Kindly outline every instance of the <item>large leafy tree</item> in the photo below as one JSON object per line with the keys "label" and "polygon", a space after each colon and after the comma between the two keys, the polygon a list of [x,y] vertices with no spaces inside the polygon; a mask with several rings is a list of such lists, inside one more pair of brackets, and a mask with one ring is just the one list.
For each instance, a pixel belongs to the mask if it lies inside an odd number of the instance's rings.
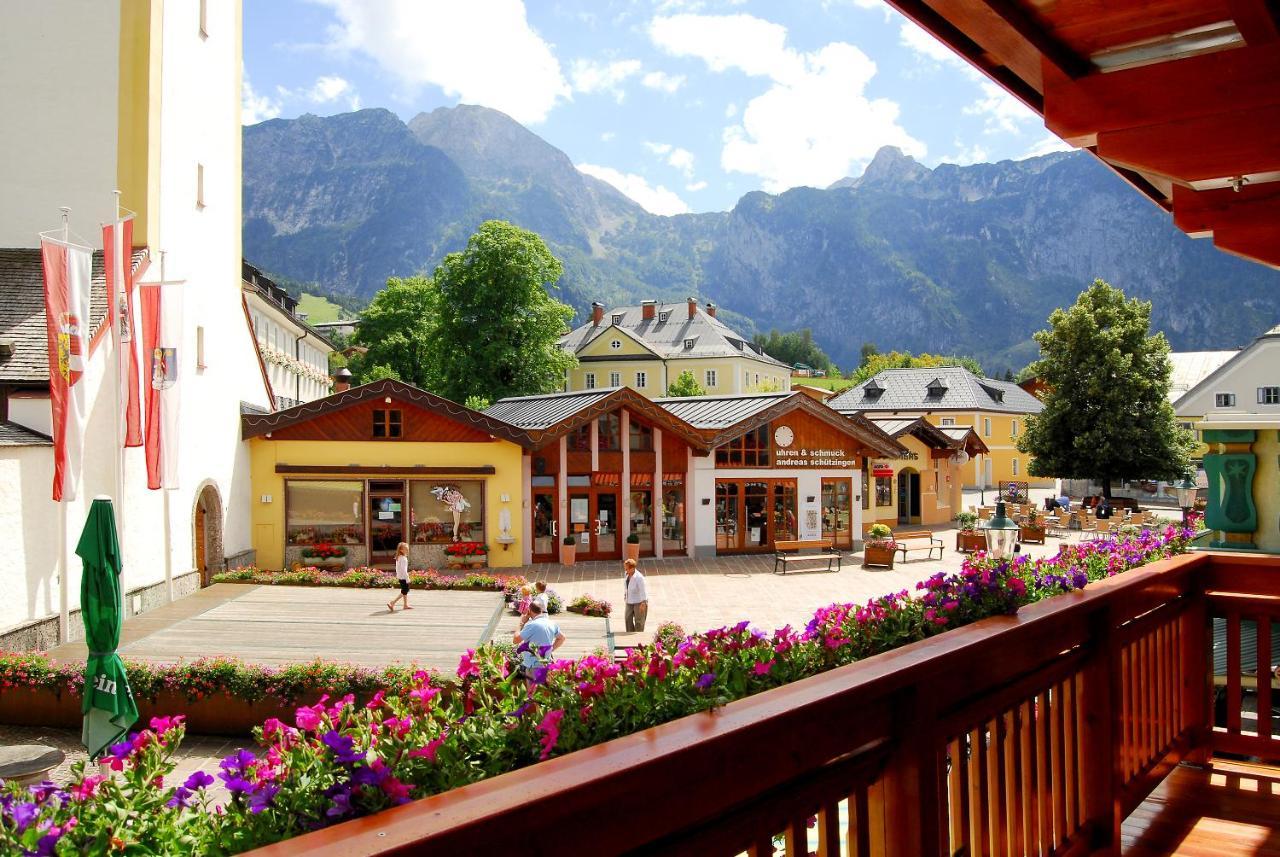
{"label": "large leafy tree", "polygon": [[494,401],[504,397],[552,392],[563,385],[566,371],[575,364],[574,356],[558,347],[558,338],[566,331],[574,310],[551,296],[563,268],[538,235],[502,221],[485,221],[471,237],[464,251],[448,254],[433,273],[434,322],[427,350],[426,388],[460,403],[472,395]]}
{"label": "large leafy tree", "polygon": [[829,356],[814,342],[811,330],[807,328],[801,330],[782,333],[775,329],[767,335],[757,334],[753,337],[753,342],[774,358],[789,365],[803,363],[813,368],[827,371],[832,365]]}
{"label": "large leafy tree", "polygon": [[851,372],[848,377],[856,384],[860,384],[882,371],[888,369],[911,368],[962,367],[981,378],[984,373],[982,367],[975,359],[966,357],[892,351],[888,353],[867,352],[864,347],[863,362],[857,370]]}
{"label": "large leafy tree", "polygon": [[1056,309],[1049,318],[1049,328],[1034,335],[1042,356],[1030,366],[1030,374],[1047,383],[1042,414],[1028,417],[1025,433],[1018,438],[1018,449],[1035,457],[1030,469],[1031,475],[1101,481],[1104,496],[1110,497],[1112,479],[1174,479],[1186,472],[1194,443],[1191,433],[1178,426],[1168,396],[1171,374],[1168,344],[1163,335],[1150,333],[1151,303],[1129,298],[1102,280],[1095,280],[1070,309]]}
{"label": "large leafy tree", "polygon": [[435,289],[429,280],[421,276],[403,279],[392,277],[361,314],[361,322],[351,341],[367,348],[368,352],[351,359],[349,367],[358,382],[364,383],[385,378],[395,378],[421,387],[429,383],[428,367],[431,361],[431,346],[435,325]]}

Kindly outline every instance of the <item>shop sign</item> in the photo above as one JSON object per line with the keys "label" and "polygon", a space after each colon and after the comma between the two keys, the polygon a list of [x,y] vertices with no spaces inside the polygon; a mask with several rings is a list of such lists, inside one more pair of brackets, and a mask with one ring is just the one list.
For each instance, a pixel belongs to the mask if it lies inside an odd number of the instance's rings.
{"label": "shop sign", "polygon": [[913,451],[908,450],[899,455],[900,460],[913,460],[911,461],[919,460],[919,454]]}
{"label": "shop sign", "polygon": [[878,462],[873,464],[872,476],[876,478],[882,478],[891,477],[895,474],[892,468],[889,464]]}
{"label": "shop sign", "polygon": [[775,449],[775,466],[786,467],[844,468],[857,466],[856,457],[851,455],[844,449],[814,449],[801,448],[797,449]]}

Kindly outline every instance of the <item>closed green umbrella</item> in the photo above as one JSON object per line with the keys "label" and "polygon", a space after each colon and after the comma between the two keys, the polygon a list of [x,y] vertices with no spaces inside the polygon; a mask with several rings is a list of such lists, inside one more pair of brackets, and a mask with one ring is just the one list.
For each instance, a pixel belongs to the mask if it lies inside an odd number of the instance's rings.
{"label": "closed green umbrella", "polygon": [[122,620],[122,605],[120,583],[121,560],[113,510],[110,499],[97,498],[92,503],[76,552],[82,561],[81,607],[88,649],[82,710],[84,714],[82,740],[92,759],[96,759],[121,738],[138,718],[138,713],[121,659],[116,652],[120,639]]}

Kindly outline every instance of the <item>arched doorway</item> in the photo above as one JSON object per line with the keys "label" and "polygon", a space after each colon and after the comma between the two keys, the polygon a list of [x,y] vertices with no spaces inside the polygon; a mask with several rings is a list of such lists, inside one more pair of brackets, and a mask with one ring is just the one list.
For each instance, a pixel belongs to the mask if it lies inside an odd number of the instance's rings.
{"label": "arched doorway", "polygon": [[215,485],[211,482],[203,485],[197,495],[193,516],[194,566],[200,574],[201,587],[211,585],[213,574],[221,570],[224,563],[223,546],[223,520],[222,507],[219,493]]}
{"label": "arched doorway", "polygon": [[898,475],[898,521],[899,525],[908,524],[917,524],[921,522],[920,482],[920,474],[913,468],[903,468]]}

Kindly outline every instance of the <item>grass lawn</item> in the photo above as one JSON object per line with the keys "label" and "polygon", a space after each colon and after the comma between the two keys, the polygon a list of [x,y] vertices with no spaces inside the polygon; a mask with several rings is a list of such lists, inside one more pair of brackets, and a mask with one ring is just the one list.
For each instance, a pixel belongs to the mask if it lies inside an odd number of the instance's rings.
{"label": "grass lawn", "polygon": [[792,376],[791,383],[793,388],[799,385],[804,385],[823,388],[838,392],[854,385],[849,379],[823,377],[819,378],[811,377],[802,377]]}
{"label": "grass lawn", "polygon": [[[306,314],[308,323],[318,323],[336,321],[343,317],[344,311],[340,306],[322,297],[303,292],[297,308],[299,312]],[[351,315],[349,312],[344,315]]]}

